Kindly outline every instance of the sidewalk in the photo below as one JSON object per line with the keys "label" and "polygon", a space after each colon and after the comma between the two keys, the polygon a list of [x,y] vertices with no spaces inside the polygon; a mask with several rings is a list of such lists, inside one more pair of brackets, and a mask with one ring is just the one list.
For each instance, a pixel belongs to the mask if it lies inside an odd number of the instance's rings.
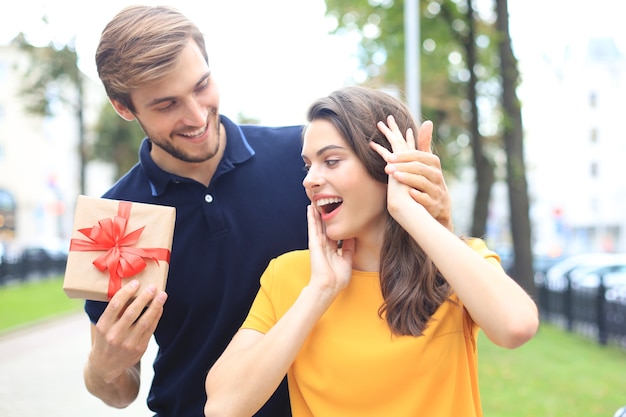
{"label": "sidewalk", "polygon": [[152,342],[142,362],[142,386],[138,399],[128,408],[120,410],[109,407],[88,393],[83,384],[82,369],[89,350],[90,336],[88,319],[85,313],[81,312],[8,333],[0,336],[0,417],[147,417],[151,415],[145,403],[152,378],[152,361],[156,352],[156,344]]}

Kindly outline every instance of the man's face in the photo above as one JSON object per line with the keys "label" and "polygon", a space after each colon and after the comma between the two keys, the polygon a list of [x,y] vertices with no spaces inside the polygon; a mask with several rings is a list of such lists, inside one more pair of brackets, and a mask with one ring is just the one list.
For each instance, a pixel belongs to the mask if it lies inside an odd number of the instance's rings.
{"label": "man's face", "polygon": [[[174,71],[163,79],[135,90],[130,95],[136,111],[130,118],[136,118],[153,144],[151,155],[157,164],[164,168],[180,167],[188,163],[200,163],[210,160],[218,153],[220,146],[219,101],[219,92],[211,76],[209,68],[197,44],[191,40],[180,56]],[[118,108],[121,115],[127,118]]]}

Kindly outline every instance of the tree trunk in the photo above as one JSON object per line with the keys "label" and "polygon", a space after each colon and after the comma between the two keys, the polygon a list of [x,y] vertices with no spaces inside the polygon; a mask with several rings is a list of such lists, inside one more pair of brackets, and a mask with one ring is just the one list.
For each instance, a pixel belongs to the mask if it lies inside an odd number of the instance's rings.
{"label": "tree trunk", "polygon": [[467,98],[471,105],[472,115],[470,123],[470,127],[472,153],[476,176],[476,190],[472,221],[471,236],[480,237],[484,236],[486,232],[486,227],[491,190],[494,182],[494,169],[493,164],[484,153],[482,144],[483,139],[479,131],[479,118],[476,87],[477,85],[477,77],[474,70],[477,62],[475,43],[475,35],[474,12],[472,6],[472,0],[467,0],[467,19],[469,30],[468,34],[463,40],[463,45],[466,51],[466,60],[470,75],[470,79],[467,85]]}
{"label": "tree trunk", "polygon": [[497,27],[500,38],[499,48],[501,60],[502,94],[502,103],[504,114],[504,129],[503,136],[505,149],[507,157],[507,177],[510,211],[510,221],[514,250],[514,262],[511,276],[534,298],[536,294],[533,275],[533,265],[531,245],[531,231],[529,215],[529,203],[525,169],[521,107],[516,93],[516,89],[519,79],[519,73],[516,60],[512,51],[509,29],[508,6],[507,0],[496,0]]}

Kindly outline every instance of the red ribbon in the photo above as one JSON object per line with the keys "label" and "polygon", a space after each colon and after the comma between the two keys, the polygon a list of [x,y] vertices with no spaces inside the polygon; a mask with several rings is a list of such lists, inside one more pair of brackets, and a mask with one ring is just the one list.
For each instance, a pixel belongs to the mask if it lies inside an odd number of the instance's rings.
{"label": "red ribbon", "polygon": [[102,272],[108,269],[110,276],[108,290],[109,299],[121,288],[122,278],[128,278],[141,272],[147,265],[143,258],[153,259],[156,263],[160,260],[170,263],[170,250],[163,248],[136,248],[131,246],[136,244],[145,226],[127,234],[125,234],[132,204],[128,202],[120,202],[118,206],[118,215],[113,218],[107,218],[98,221],[98,225],[88,228],[77,230],[90,240],[70,239],[70,250],[83,251],[107,251],[92,262]]}

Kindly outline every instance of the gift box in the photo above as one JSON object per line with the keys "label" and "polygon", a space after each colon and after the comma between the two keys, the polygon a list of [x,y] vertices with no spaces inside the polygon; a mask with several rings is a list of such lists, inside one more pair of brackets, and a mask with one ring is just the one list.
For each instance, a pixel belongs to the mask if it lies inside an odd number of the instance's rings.
{"label": "gift box", "polygon": [[164,290],[166,285],[175,219],[175,208],[172,207],[91,197],[80,195],[77,200],[71,239],[64,280],[63,289],[68,297],[100,301],[107,301],[125,284],[133,279],[137,279],[141,286],[139,291],[154,283],[158,290]]}

